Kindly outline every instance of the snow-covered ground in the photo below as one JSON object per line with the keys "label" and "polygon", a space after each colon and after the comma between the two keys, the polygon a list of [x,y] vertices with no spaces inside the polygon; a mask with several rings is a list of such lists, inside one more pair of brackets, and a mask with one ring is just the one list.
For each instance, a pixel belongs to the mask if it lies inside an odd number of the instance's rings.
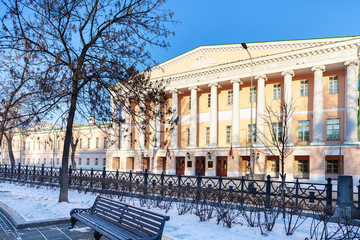
{"label": "snow-covered ground", "polygon": [[[295,233],[293,236],[285,236],[283,220],[279,217],[273,231],[269,232],[268,236],[262,236],[258,227],[253,228],[248,226],[247,222],[241,216],[237,218],[231,229],[216,224],[216,217],[207,222],[200,222],[198,217],[189,213],[185,215],[178,215],[174,204],[174,208],[167,213],[160,209],[153,208],[152,211],[156,211],[170,216],[170,221],[166,222],[165,226],[164,235],[173,239],[199,240],[216,239],[236,240],[241,239],[284,239],[303,239],[309,236],[309,232],[311,220],[307,219]],[[80,193],[70,190],[69,193],[69,203],[58,203],[58,189],[51,189],[44,187],[37,188],[1,182],[0,185],[0,201],[8,205],[21,215],[25,220],[30,221],[61,218],[65,217],[69,217],[69,213],[72,208],[86,208],[91,207],[97,195]]]}

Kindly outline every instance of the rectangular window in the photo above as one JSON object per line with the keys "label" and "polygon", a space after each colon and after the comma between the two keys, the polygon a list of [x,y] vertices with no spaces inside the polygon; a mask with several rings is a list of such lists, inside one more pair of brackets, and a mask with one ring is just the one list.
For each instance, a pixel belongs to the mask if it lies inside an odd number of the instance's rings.
{"label": "rectangular window", "polygon": [[305,159],[306,160],[297,160],[298,164],[298,173],[309,173],[309,160]]}
{"label": "rectangular window", "polygon": [[90,149],[90,138],[88,138],[87,144],[87,148]]}
{"label": "rectangular window", "polygon": [[90,158],[88,156],[86,159],[86,165],[90,165]]}
{"label": "rectangular window", "polygon": [[130,145],[131,149],[133,146],[133,135],[131,132],[129,137]]}
{"label": "rectangular window", "polygon": [[326,124],[326,137],[327,141],[339,141],[340,139],[340,119],[336,118],[338,119],[327,119]]}
{"label": "rectangular window", "polygon": [[46,158],[43,158],[43,164],[46,164]]}
{"label": "rectangular window", "polygon": [[104,156],[102,165],[105,166],[106,166],[106,158]]}
{"label": "rectangular window", "polygon": [[27,159],[27,164],[30,164],[30,158]]}
{"label": "rectangular window", "polygon": [[58,140],[57,146],[57,150],[60,151],[60,140]]}
{"label": "rectangular window", "polygon": [[330,94],[337,93],[338,93],[338,77],[336,76],[330,76],[329,79],[329,92]]}
{"label": "rectangular window", "polygon": [[79,148],[82,149],[82,138],[80,138],[79,143]]}
{"label": "rectangular window", "polygon": [[[252,124],[252,128],[251,129],[251,124],[249,124],[248,127],[248,139],[247,137],[248,143],[251,143],[251,136],[252,138],[252,143],[256,143],[256,124]],[[252,131],[252,135],[251,133]]]}
{"label": "rectangular window", "polygon": [[227,98],[227,103],[228,105],[232,105],[233,103],[233,90],[230,90],[226,93],[228,93]]}
{"label": "rectangular window", "polygon": [[250,89],[250,99],[249,97],[250,101],[251,102],[256,102],[256,87],[255,86],[251,88]]}
{"label": "rectangular window", "polygon": [[23,151],[25,151],[26,147],[26,142],[23,142]]}
{"label": "rectangular window", "polygon": [[100,138],[96,137],[96,148],[99,148],[99,139]]}
{"label": "rectangular window", "polygon": [[50,158],[50,164],[53,165],[53,158]]}
{"label": "rectangular window", "polygon": [[190,143],[190,128],[187,128],[187,144],[189,147]]}
{"label": "rectangular window", "polygon": [[189,106],[188,104],[188,109],[191,110],[191,96],[189,96],[189,104],[188,102]]}
{"label": "rectangular window", "polygon": [[309,121],[298,121],[298,141],[309,141]]}
{"label": "rectangular window", "polygon": [[227,144],[231,143],[232,133],[232,126],[226,126],[226,142]]}
{"label": "rectangular window", "polygon": [[103,143],[103,146],[105,150],[107,147],[107,137],[104,137],[103,140],[104,145]]}
{"label": "rectangular window", "polygon": [[281,97],[281,85],[279,84],[274,84],[273,87],[273,99],[275,100],[279,100]]}
{"label": "rectangular window", "polygon": [[210,139],[210,127],[206,127],[206,145],[209,145]]}
{"label": "rectangular window", "polygon": [[300,81],[300,96],[305,97],[303,96],[308,96],[308,80],[302,80],[304,81]]}
{"label": "rectangular window", "polygon": [[46,146],[47,142],[45,140],[44,142],[44,150],[46,150]]}
{"label": "rectangular window", "polygon": [[272,126],[273,139],[271,140],[276,141],[281,141],[282,139],[282,123],[273,123]]}
{"label": "rectangular window", "polygon": [[207,94],[207,107],[210,108],[211,106],[211,94]]}
{"label": "rectangular window", "polygon": [[80,156],[78,159],[78,165],[82,165],[82,158]]}
{"label": "rectangular window", "polygon": [[56,160],[56,164],[59,165],[60,164],[59,159],[58,157]]}
{"label": "rectangular window", "polygon": [[274,159],[270,160],[270,171],[273,173],[278,173],[279,171],[279,160],[277,159]]}
{"label": "rectangular window", "polygon": [[98,158],[96,156],[95,161],[95,165],[98,165]]}
{"label": "rectangular window", "polygon": [[339,172],[339,160],[328,160],[330,159],[326,160],[326,173],[331,174],[338,174]]}
{"label": "rectangular window", "polygon": [[28,145],[28,151],[32,150],[31,149],[31,145],[30,147],[31,143],[30,141],[27,145]]}
{"label": "rectangular window", "polygon": [[54,141],[50,140],[50,147],[52,151],[53,149],[53,142]]}

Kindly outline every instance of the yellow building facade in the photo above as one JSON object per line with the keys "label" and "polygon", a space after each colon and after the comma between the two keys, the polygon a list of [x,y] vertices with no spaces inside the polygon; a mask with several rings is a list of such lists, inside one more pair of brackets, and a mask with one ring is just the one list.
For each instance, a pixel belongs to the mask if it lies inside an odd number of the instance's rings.
{"label": "yellow building facade", "polygon": [[[353,175],[355,179],[360,179],[360,169],[356,157],[360,153],[358,135],[358,64],[360,37],[335,38],[249,43],[247,47],[252,59],[241,44],[201,46],[152,68],[151,81],[168,81],[166,88],[174,116],[178,121],[170,133],[168,125],[162,124],[156,119],[152,122],[159,131],[155,146],[147,144],[142,133],[138,133],[135,127],[128,118],[120,129],[131,129],[132,135],[112,140],[118,142],[106,150],[106,168],[123,171],[142,171],[146,169],[154,173],[194,175],[240,177],[249,174],[250,162],[251,136],[253,141],[253,170],[256,178],[263,178],[269,174],[275,178],[279,176],[280,167],[279,156],[267,140],[271,130],[280,131],[282,123],[275,123],[271,126],[265,126],[266,119],[271,117],[265,109],[270,108],[279,113],[281,103],[290,104],[294,110],[290,120],[290,127],[286,129],[292,153],[285,159],[285,169],[287,180],[298,179],[321,182],[330,177],[336,179],[339,174]],[[251,119],[257,135],[251,135]],[[114,98],[111,104],[116,105]]]}

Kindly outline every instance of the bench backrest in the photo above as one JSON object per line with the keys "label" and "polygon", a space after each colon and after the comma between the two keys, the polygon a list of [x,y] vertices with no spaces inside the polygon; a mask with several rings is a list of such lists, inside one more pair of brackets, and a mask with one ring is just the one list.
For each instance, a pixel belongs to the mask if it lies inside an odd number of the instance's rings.
{"label": "bench backrest", "polygon": [[157,236],[162,235],[163,230],[165,221],[169,221],[170,217],[146,210],[139,208],[126,204],[110,199],[98,196],[93,206],[92,211],[93,214],[107,220],[128,231],[134,234],[139,236],[139,238],[145,238]]}

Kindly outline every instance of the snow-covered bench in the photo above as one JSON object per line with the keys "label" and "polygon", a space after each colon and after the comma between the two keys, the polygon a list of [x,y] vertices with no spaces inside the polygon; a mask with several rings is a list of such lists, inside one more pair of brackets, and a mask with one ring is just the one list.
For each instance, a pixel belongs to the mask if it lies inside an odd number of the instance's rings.
{"label": "snow-covered bench", "polygon": [[114,200],[98,196],[95,201],[92,207],[88,209],[74,209],[70,211],[71,219],[71,228],[73,228],[76,222],[79,221],[85,224],[95,230],[94,235],[95,239],[97,240],[101,238],[101,236],[105,236],[110,239],[154,239],[161,240],[162,235],[165,224],[165,221],[169,221],[170,217],[122,203]]}

